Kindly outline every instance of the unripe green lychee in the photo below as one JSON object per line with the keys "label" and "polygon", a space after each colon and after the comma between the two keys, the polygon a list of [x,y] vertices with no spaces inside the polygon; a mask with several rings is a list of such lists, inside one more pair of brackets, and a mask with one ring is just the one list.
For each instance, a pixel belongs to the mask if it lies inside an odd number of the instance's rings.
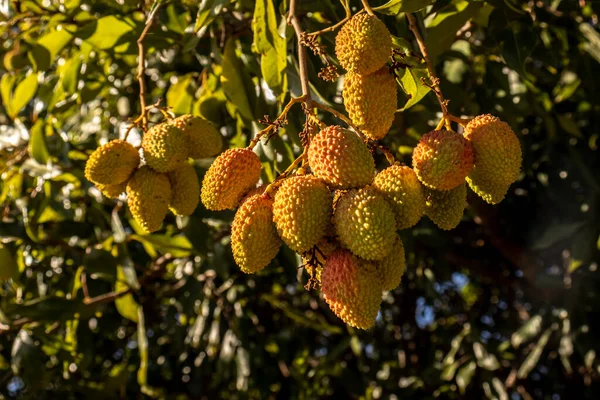
{"label": "unripe green lychee", "polygon": [[138,166],[140,161],[139,154],[133,145],[125,141],[117,139],[111,141],[95,150],[90,156],[86,164],[85,171],[85,175],[88,180],[96,184],[107,185],[115,185],[127,181]]}
{"label": "unripe green lychee", "polygon": [[396,223],[393,211],[383,196],[370,186],[362,189],[349,191],[340,197],[335,210],[334,217],[336,232],[341,243],[356,255],[367,260],[381,260],[388,254],[394,243],[396,236]]}
{"label": "unripe green lychee", "polygon": [[401,279],[404,273],[406,264],[404,246],[402,241],[398,235],[390,253],[382,260],[376,264],[379,273],[381,278],[382,286],[383,290],[390,291],[395,289],[401,283]]}
{"label": "unripe green lychee", "polygon": [[460,186],[448,191],[438,191],[430,189],[426,189],[426,209],[425,214],[440,228],[444,230],[450,230],[455,228],[461,221],[467,202],[466,182],[463,182]]}
{"label": "unripe green lychee", "polygon": [[336,37],[336,44],[335,49],[338,60],[344,69],[363,74],[370,74],[383,67],[392,54],[392,41],[390,33],[384,23],[375,16],[363,13],[354,16],[342,27]]}
{"label": "unripe green lychee", "polygon": [[142,142],[142,147],[144,151],[144,157],[148,166],[158,172],[168,172],[172,171],[183,164],[187,160],[189,153],[189,149],[186,137],[181,130],[174,126],[167,123],[162,123],[151,128],[144,134]]}
{"label": "unripe green lychee", "polygon": [[365,75],[349,72],[344,79],[343,98],[345,107],[352,122],[368,137],[375,140],[383,138],[388,132],[393,122],[397,106],[397,83],[387,67],[383,68],[369,75]]}
{"label": "unripe green lychee", "polygon": [[148,232],[153,232],[159,229],[164,219],[168,212],[168,206],[172,195],[170,182],[166,174],[159,173],[147,166],[143,166],[134,173],[128,183],[126,190],[128,198],[128,203],[131,214],[141,227]]}
{"label": "unripe green lychee", "polygon": [[168,174],[172,189],[172,197],[169,206],[170,210],[175,214],[181,216],[188,216],[192,214],[198,205],[200,198],[200,186],[197,174],[193,166],[184,162],[182,165]]}
{"label": "unripe green lychee", "polygon": [[385,169],[375,176],[373,185],[385,198],[391,206],[396,218],[397,225],[397,229],[404,229],[409,228],[417,224],[423,215],[425,210],[425,189],[412,169],[406,166],[394,165]]}
{"label": "unripe green lychee", "polygon": [[221,135],[213,125],[202,117],[186,114],[174,119],[170,123],[180,129],[187,138],[189,153],[189,157],[195,159],[200,159],[215,156],[223,149],[223,139]]}
{"label": "unripe green lychee", "polygon": [[276,256],[281,244],[281,240],[278,235],[273,220],[273,202],[267,195],[256,194],[245,201],[236,212],[232,225],[231,241],[233,254],[236,263],[244,273],[254,273],[261,270],[270,263],[272,259]]}
{"label": "unripe green lychee", "polygon": [[299,253],[303,253],[311,248],[325,235],[327,226],[330,222],[332,209],[332,200],[329,189],[320,179],[310,175],[296,176],[286,179],[280,186],[275,197],[274,208],[274,220],[279,234],[285,243],[293,250]]}
{"label": "unripe green lychee", "polygon": [[473,146],[475,158],[475,166],[467,178],[470,188],[487,202],[493,204],[499,203],[505,196],[510,185],[515,182],[519,175],[522,161],[522,155],[519,140],[508,124],[491,115],[479,115],[469,122],[465,129],[465,136]]}

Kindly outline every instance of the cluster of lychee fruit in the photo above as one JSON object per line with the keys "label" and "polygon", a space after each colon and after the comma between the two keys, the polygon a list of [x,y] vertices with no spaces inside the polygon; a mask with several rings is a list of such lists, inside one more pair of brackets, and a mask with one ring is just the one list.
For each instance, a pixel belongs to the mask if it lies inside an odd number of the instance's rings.
{"label": "cluster of lychee fruit", "polygon": [[141,146],[141,152],[129,142],[119,139],[113,140],[96,149],[90,156],[86,164],[85,175],[107,198],[118,198],[123,192],[127,192],[127,201],[131,214],[143,231],[153,232],[159,229],[169,210],[176,215],[183,216],[191,215],[199,203],[200,184],[197,174],[189,159],[199,159],[211,157],[219,153],[223,146],[222,137],[212,124],[203,118],[187,114],[155,125],[144,134]]}

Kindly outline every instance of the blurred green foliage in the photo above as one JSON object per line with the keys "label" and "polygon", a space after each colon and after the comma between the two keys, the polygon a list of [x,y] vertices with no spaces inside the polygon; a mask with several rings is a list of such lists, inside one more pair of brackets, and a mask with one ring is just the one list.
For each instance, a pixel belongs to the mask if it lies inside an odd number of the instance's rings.
{"label": "blurred green foliage", "polygon": [[[190,218],[169,217],[159,234],[141,235],[122,201],[107,200],[82,176],[86,158],[99,144],[121,136],[139,112],[136,42],[150,13],[157,12],[156,23],[146,39],[148,103],[162,99],[176,113],[200,114],[217,125],[232,147],[245,146],[262,125],[257,120],[277,116],[290,96],[301,95],[293,30],[286,24],[287,0],[236,0],[168,1],[162,7],[137,1],[66,0],[56,1],[0,1],[0,74],[0,278],[7,281],[0,284],[0,398],[258,398],[416,398],[531,399],[598,398],[600,365],[597,359],[600,305],[598,276],[600,220],[598,139],[600,128],[600,39],[597,1],[440,0],[370,2],[395,37],[395,46],[405,55],[397,117],[384,143],[406,164],[420,136],[433,128],[440,116],[437,100],[419,81],[426,74],[403,12],[416,12],[453,115],[495,114],[510,124],[521,140],[524,155],[523,174],[500,205],[492,207],[470,195],[467,215],[456,230],[442,233],[425,218],[413,229],[402,232],[409,264],[401,288],[386,294],[376,326],[367,332],[350,329],[334,317],[316,291],[306,292],[300,262],[289,249],[283,249],[270,266],[255,276],[243,275],[233,263],[228,237],[233,212],[209,212],[200,205]],[[257,147],[264,166],[263,181],[270,181],[299,154],[303,114],[298,108],[278,136]],[[307,32],[323,29],[344,18],[347,3],[355,13],[360,7],[358,0],[297,0],[301,23]],[[309,54],[309,77],[315,98],[342,111],[339,83],[320,80],[321,58]],[[320,35],[321,43],[333,52],[335,32]],[[196,164],[201,179],[209,164]],[[330,115],[321,115],[329,124],[340,123]]]}

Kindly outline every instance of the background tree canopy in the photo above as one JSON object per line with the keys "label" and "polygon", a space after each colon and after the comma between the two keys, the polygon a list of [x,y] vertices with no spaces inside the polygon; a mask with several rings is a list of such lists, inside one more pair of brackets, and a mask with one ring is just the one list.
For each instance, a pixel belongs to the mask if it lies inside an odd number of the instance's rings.
{"label": "background tree canopy", "polygon": [[[397,71],[402,90],[393,127],[382,143],[400,160],[410,165],[410,156],[421,135],[435,128],[441,112],[436,98],[419,79],[428,75],[404,13],[415,13],[452,114],[468,116],[491,112],[510,124],[520,139],[524,157],[522,173],[502,203],[492,207],[470,193],[468,210],[457,230],[442,232],[424,217],[415,228],[401,232],[407,253],[407,271],[399,288],[385,295],[376,326],[369,331],[352,330],[335,317],[316,291],[304,291],[306,277],[293,251],[284,248],[270,266],[256,275],[243,275],[233,262],[228,239],[233,212],[208,212],[201,204],[190,218],[168,217],[158,234],[141,234],[122,200],[107,200],[82,175],[87,157],[97,146],[122,135],[140,112],[137,41],[149,18],[156,18],[145,39],[147,104],[161,100],[177,114],[192,113],[207,118],[219,127],[230,147],[244,147],[264,125],[257,121],[276,117],[290,98],[301,95],[295,32],[286,22],[288,0],[193,0],[158,2],[82,0],[0,0],[1,70],[0,91],[0,278],[9,278],[0,284],[0,398],[260,398],[401,398],[578,399],[599,397],[600,276],[598,270],[600,239],[600,161],[598,143],[600,128],[600,39],[597,2],[586,0],[523,1],[509,0],[372,0],[371,5],[390,30],[403,60]],[[298,156],[304,116],[299,107],[288,114],[288,122],[273,139],[258,145],[265,182],[270,182]],[[358,0],[297,0],[296,13],[305,32],[323,30],[362,8]],[[309,51],[308,70],[313,98],[342,112],[341,85],[318,77],[325,60]],[[333,57],[335,31],[328,31],[317,38]],[[201,178],[210,164],[210,160],[195,163]],[[320,117],[329,124],[341,123],[327,112]],[[140,131],[134,128],[129,138],[139,144]]]}

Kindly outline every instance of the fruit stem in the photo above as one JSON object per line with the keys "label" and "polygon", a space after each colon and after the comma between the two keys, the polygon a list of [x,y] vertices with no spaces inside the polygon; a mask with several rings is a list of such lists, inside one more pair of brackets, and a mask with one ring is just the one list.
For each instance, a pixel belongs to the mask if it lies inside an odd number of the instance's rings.
{"label": "fruit stem", "polygon": [[301,26],[298,16],[296,14],[296,0],[290,0],[288,16],[287,17],[287,23],[293,27],[297,38],[299,71],[299,75],[301,80],[302,93],[305,97],[305,101],[308,105],[311,101],[310,87],[309,83],[307,65],[307,54],[303,42],[303,37],[304,33]]}
{"label": "fruit stem", "polygon": [[355,132],[362,140],[366,140],[363,134],[359,128],[346,116],[340,112],[326,105],[320,103],[314,100],[311,104],[312,107],[315,107],[328,112],[335,116],[339,119],[343,121],[349,126],[353,128]]}
{"label": "fruit stem", "polygon": [[453,122],[455,122],[464,127],[472,120],[470,119],[465,119],[457,117],[449,113],[446,117],[449,120]]}
{"label": "fruit stem", "polygon": [[140,87],[139,91],[141,114],[141,122],[144,132],[146,131],[148,122],[147,117],[147,113],[145,97],[146,93],[145,74],[146,70],[145,47],[143,42],[149,31],[162,4],[162,1],[155,1],[155,3],[147,18],[144,28],[140,36],[137,40],[138,50],[138,66],[137,77]]}
{"label": "fruit stem", "polygon": [[370,15],[375,15],[373,11],[368,3],[368,0],[361,0],[364,8],[366,12]]}
{"label": "fruit stem", "polygon": [[275,127],[279,127],[287,122],[287,115],[290,110],[294,104],[301,103],[306,101],[307,95],[303,95],[295,98],[291,98],[278,117],[264,129],[257,133],[248,146],[249,149],[253,149],[263,136],[268,135]]}
{"label": "fruit stem", "polygon": [[307,155],[307,151],[306,150],[288,166],[285,171],[284,171],[271,183],[267,187],[263,193],[267,194],[272,197],[272,192],[281,182],[285,178],[301,163],[306,159]]}
{"label": "fruit stem", "polygon": [[[134,127],[139,126],[143,119],[147,114],[148,111],[154,108],[158,108],[161,102],[161,98],[157,102],[151,105],[147,106],[145,106],[141,114],[134,120],[125,133],[123,140],[126,141],[130,132]],[[164,116],[163,110],[159,109],[163,114]]]}
{"label": "fruit stem", "polygon": [[435,75],[435,70],[429,56],[428,50],[424,40],[419,31],[416,19],[411,13],[405,13],[409,23],[409,28],[413,33],[417,42],[423,57],[426,63],[427,68],[431,85],[430,86],[434,92],[439,102],[443,114],[442,121],[448,115],[447,102],[444,98],[439,85],[440,79]]}
{"label": "fruit stem", "polygon": [[[346,14],[346,15],[342,20],[335,24],[326,28],[322,29],[318,31],[312,32],[305,34],[308,36],[317,36],[324,33],[336,30],[338,28],[346,23],[352,16],[351,11],[349,8],[345,8]],[[358,14],[364,12],[364,10],[360,10],[360,11],[355,14]]]}

